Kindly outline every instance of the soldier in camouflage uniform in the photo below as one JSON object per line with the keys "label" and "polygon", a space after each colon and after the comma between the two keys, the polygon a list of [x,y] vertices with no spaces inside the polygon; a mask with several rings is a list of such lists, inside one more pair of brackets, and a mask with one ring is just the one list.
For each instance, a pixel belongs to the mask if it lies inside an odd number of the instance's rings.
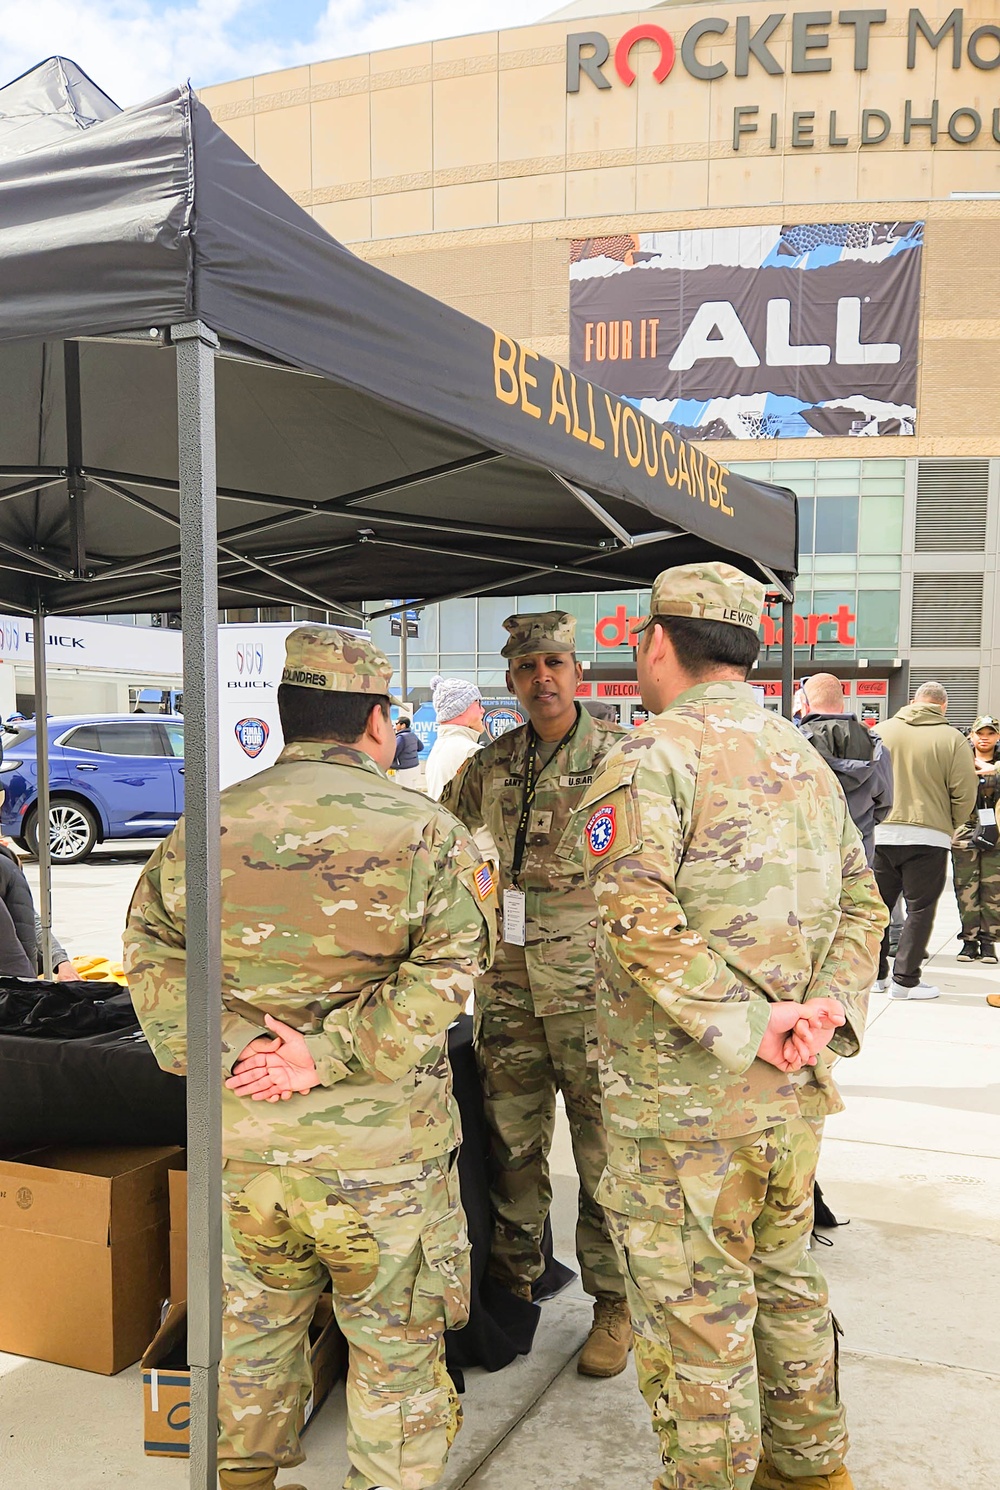
{"label": "soldier in camouflage uniform", "polygon": [[507,684],[529,716],[529,724],[506,733],[471,759],[446,789],[442,800],[472,830],[488,827],[499,853],[506,927],[493,970],[476,985],[476,1042],[492,1144],[491,1191],[495,1227],[490,1270],[500,1282],[526,1299],[543,1269],[541,1238],[551,1199],[547,1160],[552,1139],[557,1089],[563,1092],[580,1186],[576,1244],[584,1288],[595,1298],[594,1324],[577,1365],[582,1374],[605,1377],[624,1370],[632,1340],[620,1268],[596,1191],[607,1158],[596,1059],[595,986],[596,905],[585,880],[577,808],[598,763],[623,732],[617,725],[595,720],[574,701],[583,672],[575,658],[575,618],[557,611],[510,616],[506,621]]}
{"label": "soldier in camouflage uniform", "polygon": [[808,1249],[821,1119],[842,1106],[822,1050],[853,1055],[860,1045],[881,935],[888,918],[835,776],[790,723],[759,707],[744,679],[757,653],[763,588],[727,564],[670,569],[657,578],[637,660],[643,700],[653,716],[606,757],[585,797],[584,844],[601,918],[601,957],[607,982],[598,1004],[603,1110],[609,1133],[608,1167],[599,1192],[625,1265],[639,1378],[663,1451],[662,1490],[849,1490],[846,1425],[837,1382],[835,1329],[822,1276]]}
{"label": "soldier in camouflage uniform", "polygon": [[[227,1490],[270,1490],[278,1468],[302,1462],[296,1423],[310,1390],[306,1335],[320,1291],[332,1280],[334,1313],[349,1343],[347,1490],[420,1490],[439,1481],[461,1414],[444,1362],[443,1332],[467,1320],[468,1244],[454,1160],[460,1137],[445,1036],[491,959],[497,915],[493,876],[454,817],[426,797],[385,780],[395,743],[389,716],[389,662],[368,642],[327,627],[302,627],[290,634],[278,702],[286,744],[275,765],[222,793],[224,1124],[224,1339],[220,1378],[220,1481]],[[125,941],[129,985],[140,1022],[163,1069],[185,1072],[185,843],[183,821],[147,864],[132,901]]]}
{"label": "soldier in camouflage uniform", "polygon": [[978,783],[977,802],[969,820],[953,837],[952,850],[955,889],[960,913],[962,948],[957,960],[997,963],[996,941],[1000,939],[1000,849],[996,816],[1000,795],[1000,763],[997,758],[1000,741],[1000,723],[993,716],[983,715],[976,718],[970,737]]}

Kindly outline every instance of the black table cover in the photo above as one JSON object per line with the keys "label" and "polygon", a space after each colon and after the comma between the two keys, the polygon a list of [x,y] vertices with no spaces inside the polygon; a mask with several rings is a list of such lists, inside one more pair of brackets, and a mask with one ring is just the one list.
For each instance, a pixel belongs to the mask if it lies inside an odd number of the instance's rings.
{"label": "black table cover", "polygon": [[[129,1143],[137,1145],[186,1144],[185,1081],[160,1070],[140,1030],[125,1029],[66,1037],[0,1034],[0,1153],[9,1154],[52,1144],[97,1145]],[[472,1047],[472,1018],[463,1014],[448,1034],[455,1093],[463,1128],[463,1144],[458,1158],[462,1195],[472,1247],[472,1301],[468,1325],[447,1335],[448,1366],[456,1371],[476,1364],[495,1371],[530,1349],[539,1315],[538,1305],[517,1298],[487,1276],[491,1231],[488,1185],[488,1139],[477,1067]],[[552,1257],[551,1231],[547,1224],[545,1242],[546,1272],[535,1287],[536,1298],[550,1297],[576,1275]]]}

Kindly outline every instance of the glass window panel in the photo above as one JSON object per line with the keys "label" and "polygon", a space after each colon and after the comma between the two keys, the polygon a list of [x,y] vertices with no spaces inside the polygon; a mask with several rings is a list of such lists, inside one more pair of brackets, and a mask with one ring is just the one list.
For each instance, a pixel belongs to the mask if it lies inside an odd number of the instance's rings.
{"label": "glass window panel", "polygon": [[477,684],[486,696],[503,696],[507,695],[505,667],[497,668],[491,665],[488,659],[481,657]]}
{"label": "glass window panel", "polygon": [[840,561],[832,561],[827,560],[825,564],[817,560],[814,573],[814,582],[828,588],[842,588],[854,590],[856,586],[856,577],[853,570],[844,569]]}
{"label": "glass window panel", "polygon": [[[847,618],[851,615],[856,615],[856,597],[854,589],[825,589],[815,591],[810,609],[811,614],[828,614],[832,619],[816,629],[817,643],[853,650],[855,645],[854,622]],[[843,606],[846,612],[837,617]]]}
{"label": "glass window panel", "polygon": [[861,552],[858,557],[858,569],[860,574],[898,575],[901,570],[901,558],[900,554],[870,555]]}
{"label": "glass window panel", "polygon": [[166,732],[169,743],[174,756],[184,759],[184,726],[176,723],[166,723],[162,726]]}
{"label": "glass window panel", "polygon": [[595,608],[598,597],[593,594],[573,594],[569,595],[556,595],[554,608],[563,610],[576,617],[579,621],[592,627],[595,616]]}
{"label": "glass window panel", "polygon": [[852,478],[856,481],[861,476],[861,461],[850,459],[827,459],[817,463],[817,473],[825,477]]}
{"label": "glass window panel", "polygon": [[771,479],[779,484],[793,484],[796,479],[814,479],[817,471],[817,461],[776,461],[772,463],[771,474]]}
{"label": "glass window panel", "polygon": [[473,598],[447,601],[436,607],[438,614],[439,640],[440,650],[445,652],[466,650],[474,636],[476,617],[476,602]]}
{"label": "glass window panel", "polygon": [[727,468],[736,474],[748,477],[764,480],[770,480],[770,462],[764,461],[753,462],[749,461],[729,462]]}
{"label": "glass window panel", "polygon": [[506,639],[506,634],[503,630],[502,621],[516,610],[516,602],[509,597],[483,596],[478,599],[478,651],[492,651],[494,656],[498,654]]}
{"label": "glass window panel", "polygon": [[596,597],[596,608],[597,616],[593,632],[581,636],[581,646],[578,650],[578,655],[596,655],[607,661],[620,660],[619,651],[631,646],[629,620],[649,613],[642,606],[638,592],[610,592]]}
{"label": "glass window panel", "polygon": [[398,651],[398,640],[391,637],[390,619],[387,615],[370,620],[367,624],[373,640],[378,647],[388,654],[388,648],[395,644]]}
{"label": "glass window panel", "polygon": [[555,608],[552,594],[522,596],[516,599],[516,609],[518,613],[531,613],[544,612]]}
{"label": "glass window panel", "polygon": [[900,594],[898,589],[886,590],[866,590],[859,592],[857,600],[857,635],[858,649],[862,652],[868,649],[882,649],[893,652],[898,645],[899,625]]}
{"label": "glass window panel", "polygon": [[458,671],[466,673],[470,670],[474,670],[476,666],[476,658],[474,653],[441,653],[440,658],[440,669],[442,674],[453,675]]}
{"label": "glass window panel", "polygon": [[865,459],[862,463],[862,476],[893,476],[905,478],[906,468],[906,461],[904,457],[897,459]]}
{"label": "glass window panel", "polygon": [[799,537],[800,553],[807,553],[811,555],[814,551],[814,524],[815,502],[812,497],[799,498]]}
{"label": "glass window panel", "polygon": [[878,478],[863,478],[861,484],[861,496],[904,496],[905,478],[881,477]]}
{"label": "glass window panel", "polygon": [[858,491],[860,483],[853,481],[836,478],[826,480],[822,479],[816,482],[816,492],[818,496],[826,498],[847,497],[855,497]]}
{"label": "glass window panel", "polygon": [[869,554],[902,554],[903,500],[901,496],[886,497],[866,497],[861,504],[859,543],[860,550]]}
{"label": "glass window panel", "polygon": [[418,637],[408,637],[408,656],[425,659],[438,653],[439,614],[440,606],[432,605],[420,611],[418,617]]}
{"label": "glass window panel", "polygon": [[856,496],[825,497],[816,503],[815,529],[815,550],[817,554],[853,554],[857,553],[859,500]]}
{"label": "glass window panel", "polygon": [[878,590],[894,589],[898,591],[900,579],[898,574],[890,574],[883,571],[870,573],[859,574],[857,580],[857,589]]}

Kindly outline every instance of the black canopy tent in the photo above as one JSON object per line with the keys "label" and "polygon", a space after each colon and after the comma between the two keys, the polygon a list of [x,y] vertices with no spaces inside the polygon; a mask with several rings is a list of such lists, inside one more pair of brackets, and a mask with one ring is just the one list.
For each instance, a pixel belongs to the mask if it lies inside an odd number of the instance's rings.
{"label": "black canopy tent", "polygon": [[[790,703],[792,586],[797,560],[796,504],[791,492],[739,478],[625,402],[359,260],[327,235],[238,149],[186,87],[122,112],[72,63],[54,57],[0,92],[0,549],[5,608],[35,615],[36,714],[45,717],[44,638],[46,615],[182,609],[187,740],[190,1352],[193,1394],[191,1485],[214,1486],[214,1393],[219,1341],[220,1161],[217,607],[303,603],[359,620],[365,599],[392,594],[426,603],[469,593],[636,589],[669,564],[726,557],[759,574],[785,601],[785,707]],[[47,834],[39,833],[47,924]]]}

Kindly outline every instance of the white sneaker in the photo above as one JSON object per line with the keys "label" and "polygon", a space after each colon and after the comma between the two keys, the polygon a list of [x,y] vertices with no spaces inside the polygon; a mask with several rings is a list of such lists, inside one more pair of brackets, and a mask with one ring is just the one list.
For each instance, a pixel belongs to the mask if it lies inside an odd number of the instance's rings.
{"label": "white sneaker", "polygon": [[893,981],[889,988],[890,995],[893,999],[908,1000],[926,1000],[940,997],[940,991],[937,987],[921,983],[914,987],[905,987]]}
{"label": "white sneaker", "polygon": [[878,993],[884,993],[889,990],[892,979],[888,976],[881,979],[877,979],[872,986],[872,991]]}

